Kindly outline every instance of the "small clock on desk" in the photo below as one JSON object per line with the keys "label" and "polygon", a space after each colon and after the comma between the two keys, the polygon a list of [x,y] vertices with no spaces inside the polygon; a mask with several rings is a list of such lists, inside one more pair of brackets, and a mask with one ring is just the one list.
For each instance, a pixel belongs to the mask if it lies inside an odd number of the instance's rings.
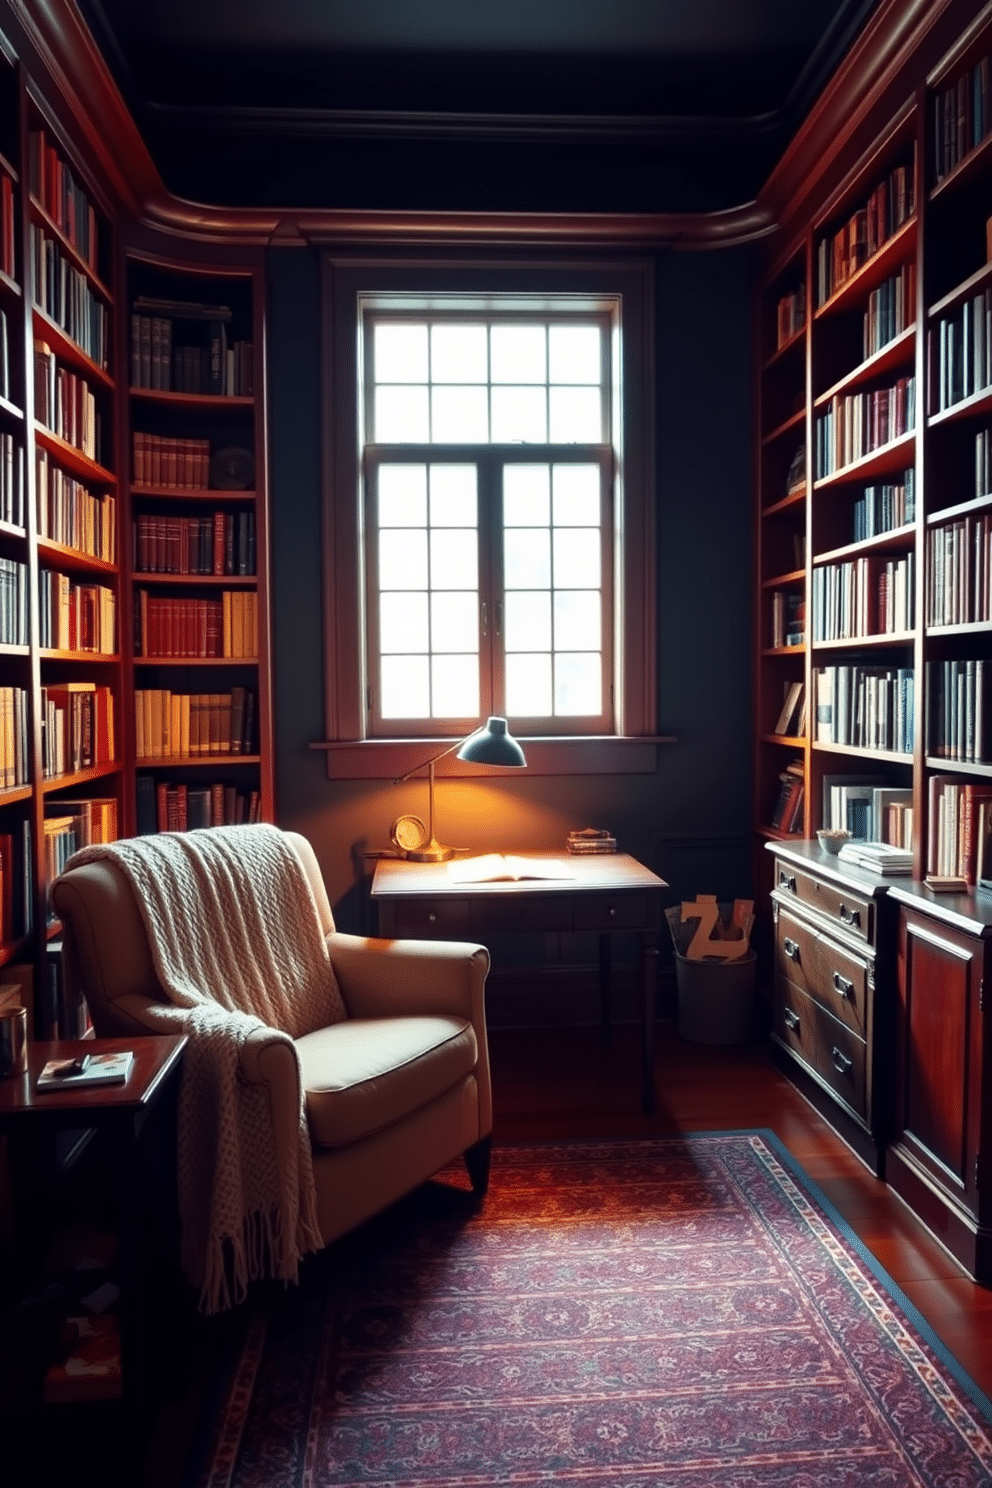
{"label": "small clock on desk", "polygon": [[399,816],[393,823],[390,829],[390,837],[393,844],[402,855],[421,849],[428,843],[429,835],[426,826],[420,818],[410,814]]}

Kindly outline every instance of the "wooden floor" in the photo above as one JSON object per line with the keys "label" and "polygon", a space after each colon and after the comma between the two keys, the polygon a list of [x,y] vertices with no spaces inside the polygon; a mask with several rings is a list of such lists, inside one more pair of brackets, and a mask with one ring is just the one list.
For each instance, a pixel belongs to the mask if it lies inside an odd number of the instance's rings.
{"label": "wooden floor", "polygon": [[[657,1106],[652,1116],[643,1115],[639,1100],[640,1062],[638,1031],[630,1026],[616,1029],[610,1050],[602,1049],[597,1028],[490,1030],[490,1048],[494,1093],[494,1141],[496,1145],[554,1139],[666,1135],[711,1130],[759,1128],[772,1130],[818,1185],[984,1393],[992,1398],[992,1289],[974,1284],[885,1184],[874,1176],[771,1063],[766,1043],[722,1048],[681,1041],[672,1024],[660,1024],[656,1060]],[[163,1408],[147,1459],[143,1488],[178,1488],[199,1400],[211,1374],[213,1354],[223,1339],[223,1322],[212,1336],[206,1333],[186,1397]]]}

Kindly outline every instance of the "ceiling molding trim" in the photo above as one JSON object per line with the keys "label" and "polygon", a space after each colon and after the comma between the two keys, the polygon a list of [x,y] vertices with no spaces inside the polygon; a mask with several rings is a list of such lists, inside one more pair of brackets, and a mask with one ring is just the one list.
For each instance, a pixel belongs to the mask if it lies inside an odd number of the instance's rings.
{"label": "ceiling molding trim", "polygon": [[903,82],[908,99],[917,80],[910,65],[943,15],[953,6],[955,0],[883,0],[792,139],[759,195],[758,201],[783,228],[808,216],[810,199],[822,197],[824,181],[839,173],[844,160],[850,160],[852,140],[869,125],[875,108],[890,90],[912,75],[913,83]]}

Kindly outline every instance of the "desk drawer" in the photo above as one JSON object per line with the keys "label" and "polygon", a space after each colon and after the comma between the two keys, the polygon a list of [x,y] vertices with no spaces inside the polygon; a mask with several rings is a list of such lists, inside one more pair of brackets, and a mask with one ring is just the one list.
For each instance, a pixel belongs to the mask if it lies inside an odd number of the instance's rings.
{"label": "desk drawer", "polygon": [[470,906],[468,900],[451,899],[396,901],[394,907],[394,934],[398,937],[431,938],[436,937],[471,938]]}
{"label": "desk drawer", "polygon": [[781,895],[789,894],[844,930],[848,934],[868,943],[875,944],[874,904],[871,898],[815,877],[797,868],[787,861],[777,858],[775,862],[774,885]]}
{"label": "desk drawer", "polygon": [[619,929],[640,929],[648,927],[650,923],[646,896],[638,894],[610,895],[605,893],[600,896],[578,896],[575,900],[575,928],[600,931]]}
{"label": "desk drawer", "polygon": [[572,930],[575,917],[574,902],[567,897],[554,894],[544,894],[521,896],[499,894],[471,901],[470,921],[473,935],[534,932],[567,932]]}

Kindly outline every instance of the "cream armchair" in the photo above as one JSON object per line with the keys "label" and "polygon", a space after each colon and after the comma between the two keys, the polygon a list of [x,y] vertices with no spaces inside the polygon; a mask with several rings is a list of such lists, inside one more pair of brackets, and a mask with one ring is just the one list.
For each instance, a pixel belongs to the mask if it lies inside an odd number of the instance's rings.
{"label": "cream armchair", "polygon": [[[294,1048],[261,1030],[244,1045],[240,1064],[245,1078],[268,1088],[277,1148],[291,1154],[298,1132],[299,1084],[302,1079],[312,1144],[319,1222],[324,1244],[353,1228],[463,1155],[475,1193],[484,1194],[488,1181],[492,1105],[484,1004],[489,957],[484,946],[462,943],[375,940],[337,932],[317,860],[308,840],[287,832],[310,882],[348,1015],[345,1020],[297,1039]],[[166,1000],[155,973],[142,917],[131,886],[116,865],[101,860],[71,869],[54,885],[54,907],[62,922],[65,974],[84,990],[98,1036],[129,1036],[156,1031],[147,1016],[149,1005]]]}

